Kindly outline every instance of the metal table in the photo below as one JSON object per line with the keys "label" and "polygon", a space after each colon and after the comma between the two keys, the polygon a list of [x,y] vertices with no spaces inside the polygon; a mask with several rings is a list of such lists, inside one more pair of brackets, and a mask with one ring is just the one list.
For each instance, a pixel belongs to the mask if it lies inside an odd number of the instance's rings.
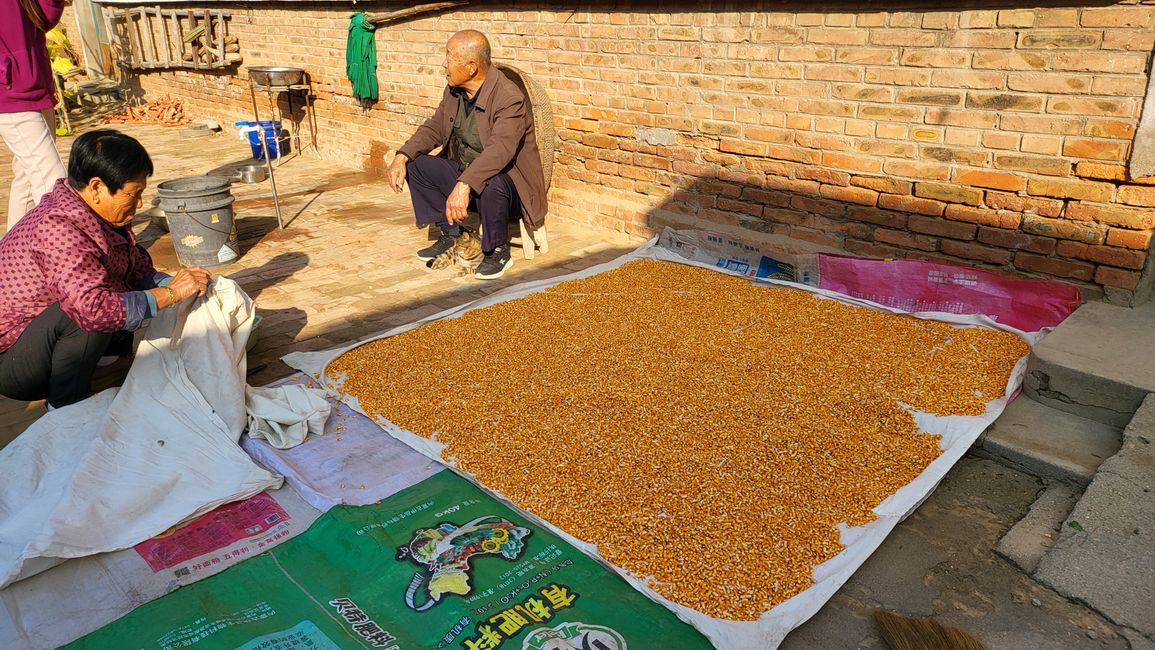
{"label": "metal table", "polygon": [[[311,80],[306,73],[303,83],[284,86],[264,85],[258,84],[251,79],[249,80],[254,119],[270,182],[278,226],[284,228],[274,174],[274,165],[270,156],[269,146],[265,136],[265,129],[261,127],[261,118],[256,94],[259,89],[265,93],[269,107],[269,116],[272,121],[284,123],[284,116],[279,109],[278,97],[285,93],[292,129],[289,136],[290,146],[296,155],[303,153],[301,141],[300,122],[293,121],[293,96],[301,94],[303,111],[302,120],[308,124],[310,139],[309,148],[319,155],[317,147],[315,112],[313,106],[314,97],[311,85]],[[285,162],[282,150],[278,147],[277,168]]]}

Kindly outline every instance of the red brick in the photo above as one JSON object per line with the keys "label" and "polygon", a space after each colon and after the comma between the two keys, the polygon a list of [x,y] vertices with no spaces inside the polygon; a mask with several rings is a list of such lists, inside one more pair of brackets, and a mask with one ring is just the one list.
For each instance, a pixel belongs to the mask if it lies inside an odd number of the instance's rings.
{"label": "red brick", "polygon": [[743,156],[755,156],[764,157],[768,155],[769,149],[769,144],[739,140],[721,139],[719,143],[719,150],[728,153],[734,153]]}
{"label": "red brick", "polygon": [[942,202],[929,199],[924,199],[908,196],[881,194],[879,198],[879,207],[888,209],[933,216],[939,216],[943,214],[946,204]]}
{"label": "red brick", "polygon": [[1094,281],[1102,285],[1132,291],[1137,288],[1141,279],[1141,274],[1137,272],[1127,271],[1106,266],[1101,266],[1096,270]]}
{"label": "red brick", "polygon": [[791,199],[790,207],[797,210],[818,215],[829,217],[840,217],[845,213],[846,207],[844,203],[822,199],[818,199],[799,196],[796,196]]}
{"label": "red brick", "polygon": [[729,226],[736,226],[740,224],[742,220],[742,216],[736,213],[710,208],[699,211],[697,217],[711,223]]}
{"label": "red brick", "polygon": [[914,232],[940,237],[965,240],[973,240],[978,227],[974,224],[920,216],[911,216],[908,222],[908,229]]}
{"label": "red brick", "polygon": [[862,156],[857,156],[831,152],[823,152],[822,157],[822,164],[829,167],[856,172],[875,173],[881,172],[882,166],[881,160]]}
{"label": "red brick", "polygon": [[1065,213],[1067,218],[1082,221],[1094,221],[1113,226],[1118,226],[1135,230],[1147,230],[1155,227],[1155,210],[1138,208],[1131,208],[1113,205],[1099,205],[1077,202],[1073,202],[1068,205]]}
{"label": "red brick", "polygon": [[1068,139],[1065,143],[1063,149],[1063,155],[1069,157],[1113,161],[1122,161],[1126,159],[1127,149],[1127,143],[1107,140],[1088,140]]}
{"label": "red brick", "polygon": [[950,176],[950,165],[945,165],[896,160],[889,160],[884,163],[883,168],[884,173],[896,176],[934,180],[947,180]]}
{"label": "red brick", "polygon": [[802,165],[795,167],[795,177],[799,179],[816,181],[823,184],[845,186],[849,185],[850,177],[850,173],[826,169],[819,167],[813,167]]}
{"label": "red brick", "polygon": [[914,234],[904,231],[898,231],[881,228],[875,229],[875,240],[882,243],[908,248],[925,251],[936,251],[938,246],[938,240],[932,237]]}
{"label": "red brick", "polygon": [[980,227],[977,234],[977,241],[995,246],[1017,250],[1019,249],[1043,255],[1048,255],[1054,252],[1056,248],[1057,240],[1050,238],[1031,235],[1018,231],[986,227]]}
{"label": "red brick", "polygon": [[794,147],[775,145],[770,145],[768,151],[768,157],[776,159],[812,164],[816,164],[820,162],[821,156],[821,152]]}
{"label": "red brick", "polygon": [[1119,188],[1118,197],[1118,202],[1129,205],[1138,206],[1155,207],[1155,187],[1149,186],[1123,186]]}
{"label": "red brick", "polygon": [[921,198],[933,199],[949,203],[958,203],[975,206],[982,204],[983,200],[983,192],[976,189],[954,185],[920,182],[915,184],[914,195]]}
{"label": "red brick", "polygon": [[773,222],[792,225],[797,225],[813,223],[815,218],[811,215],[796,210],[785,208],[766,207],[763,211],[762,218]]}
{"label": "red brick", "polygon": [[1004,265],[1009,263],[1014,255],[1009,250],[993,248],[976,243],[947,240],[942,240],[941,252],[957,257],[985,262],[991,264]]}
{"label": "red brick", "polygon": [[820,189],[820,195],[826,198],[842,201],[849,203],[870,206],[876,205],[879,195],[877,191],[864,188],[854,187],[844,187],[828,185],[822,185]]}
{"label": "red brick", "polygon": [[987,191],[986,205],[991,208],[1002,210],[1008,210],[1016,212],[1031,213],[1047,217],[1059,217],[1062,213],[1066,202],[1060,200],[1029,197]]}
{"label": "red brick", "polygon": [[1137,251],[1109,246],[1099,246],[1070,241],[1059,241],[1057,251],[1057,255],[1130,269],[1142,269],[1146,258],[1146,252]]}
{"label": "red brick", "polygon": [[750,215],[759,218],[762,214],[763,208],[762,204],[739,199],[719,198],[717,202],[717,207],[722,210]]}
{"label": "red brick", "polygon": [[818,219],[816,226],[820,231],[866,240],[870,240],[874,229],[869,225],[853,221],[837,221],[825,219]]}
{"label": "red brick", "polygon": [[1076,164],[1075,172],[1077,176],[1105,180],[1113,180],[1122,181],[1127,179],[1127,168],[1121,165],[1081,161]]}
{"label": "red brick", "polygon": [[1109,228],[1107,234],[1106,243],[1111,246],[1117,246],[1137,250],[1141,250],[1145,251],[1149,249],[1152,237],[1152,231],[1139,231],[1116,228]]}
{"label": "red brick", "polygon": [[959,169],[954,173],[953,180],[957,183],[979,187],[1011,191],[1022,191],[1026,189],[1026,179],[1019,175],[1007,173],[982,170],[973,170]]}
{"label": "red brick", "polygon": [[1088,119],[1083,132],[1087,135],[1096,137],[1111,138],[1126,140],[1130,140],[1134,136],[1136,129],[1136,125],[1134,121],[1107,120],[1099,119]]}
{"label": "red brick", "polygon": [[958,205],[947,205],[944,215],[947,219],[981,225],[1007,229],[1014,229],[1018,227],[1021,221],[1021,215],[1017,212],[1002,210],[994,210]]}
{"label": "red brick", "polygon": [[907,252],[899,248],[867,242],[850,239],[843,241],[843,247],[846,251],[858,256],[886,259],[902,258],[906,256]]}
{"label": "red brick", "polygon": [[1128,7],[1113,6],[1097,8],[1084,8],[1082,12],[1081,23],[1083,27],[1128,27],[1137,28],[1150,26],[1152,21],[1152,13],[1147,7]]}
{"label": "red brick", "polygon": [[1086,281],[1090,281],[1094,275],[1095,266],[1084,262],[1066,260],[1058,258],[1041,256],[1023,252],[1016,252],[1014,259],[1014,266],[1025,271],[1043,274],[1063,278],[1069,278]]}
{"label": "red brick", "polygon": [[872,189],[881,193],[906,195],[911,194],[913,187],[913,183],[906,181],[883,177],[869,177],[855,176],[851,178],[851,185]]}
{"label": "red brick", "polygon": [[1023,231],[1029,233],[1092,244],[1102,244],[1105,240],[1107,227],[1101,224],[1039,217],[1034,215],[1025,215],[1021,226]]}
{"label": "red brick", "polygon": [[847,219],[883,226],[894,229],[905,229],[908,219],[908,215],[898,212],[892,212],[871,207],[849,206],[846,215]]}
{"label": "red brick", "polygon": [[767,188],[791,192],[795,194],[817,196],[820,188],[820,183],[813,181],[792,179],[775,176],[767,176],[765,183]]}
{"label": "red brick", "polygon": [[1071,168],[1071,163],[1064,160],[1046,157],[1022,156],[1021,155],[995,155],[995,167],[1002,169],[1007,169],[1054,176],[1066,176],[1070,174]]}
{"label": "red brick", "polygon": [[771,206],[784,207],[788,205],[791,197],[789,193],[772,190],[767,190],[751,187],[744,187],[741,192],[741,198],[745,200]]}
{"label": "red brick", "polygon": [[1032,179],[1028,182],[1027,193],[1033,195],[1060,198],[1069,198],[1101,202],[1110,201],[1115,188],[1114,184],[1080,180],[1054,179]]}

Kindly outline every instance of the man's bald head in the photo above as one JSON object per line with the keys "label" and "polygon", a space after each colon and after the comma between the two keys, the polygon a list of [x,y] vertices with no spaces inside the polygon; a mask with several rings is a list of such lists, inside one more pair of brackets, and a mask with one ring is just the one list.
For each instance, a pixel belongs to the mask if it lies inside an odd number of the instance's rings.
{"label": "man's bald head", "polygon": [[471,61],[477,64],[480,70],[487,70],[491,64],[491,51],[489,41],[483,33],[475,30],[463,30],[454,34],[447,43],[447,48],[451,54],[458,57],[464,62]]}

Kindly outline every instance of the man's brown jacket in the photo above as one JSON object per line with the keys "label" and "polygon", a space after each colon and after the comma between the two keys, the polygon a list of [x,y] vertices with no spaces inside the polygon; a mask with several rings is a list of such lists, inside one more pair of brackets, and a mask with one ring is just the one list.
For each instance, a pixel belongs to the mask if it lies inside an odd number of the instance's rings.
{"label": "man's brown jacket", "polygon": [[[500,173],[507,173],[516,187],[522,207],[522,217],[536,228],[541,226],[548,209],[544,177],[532,118],[523,92],[495,66],[491,66],[483,83],[477,94],[475,106],[478,133],[484,145],[482,152],[465,170],[458,179],[469,185],[475,193],[480,193],[492,177]],[[449,139],[458,110],[458,97],[447,87],[436,111],[398,151],[411,160],[440,146],[445,156],[445,145]]]}

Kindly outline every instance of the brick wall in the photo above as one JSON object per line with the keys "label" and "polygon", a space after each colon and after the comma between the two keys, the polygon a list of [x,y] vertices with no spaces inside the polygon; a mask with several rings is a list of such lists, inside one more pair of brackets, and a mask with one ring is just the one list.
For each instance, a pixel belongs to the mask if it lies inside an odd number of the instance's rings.
{"label": "brick wall", "polygon": [[552,215],[640,234],[669,223],[784,235],[858,255],[940,259],[1071,281],[1123,302],[1145,297],[1151,283],[1148,260],[1155,219],[1155,178],[1130,179],[1126,170],[1147,87],[1155,30],[1155,0],[1134,0],[1107,5],[1009,9],[1002,3],[961,10],[907,10],[894,1],[889,10],[813,12],[813,3],[719,2],[632,4],[629,12],[611,12],[594,5],[476,1],[465,9],[380,28],[377,37],[381,99],[366,116],[355,103],[343,72],[349,8],[325,3],[219,4],[233,13],[229,32],[239,36],[245,60],[241,75],[170,72],[145,73],[135,80],[149,97],[168,92],[186,99],[192,114],[227,121],[251,118],[244,65],[304,66],[314,77],[322,154],[381,172],[390,154],[432,110],[442,91],[441,56],[447,35],[470,26],[490,34],[496,58],[526,70],[549,90],[560,140],[551,195]]}

